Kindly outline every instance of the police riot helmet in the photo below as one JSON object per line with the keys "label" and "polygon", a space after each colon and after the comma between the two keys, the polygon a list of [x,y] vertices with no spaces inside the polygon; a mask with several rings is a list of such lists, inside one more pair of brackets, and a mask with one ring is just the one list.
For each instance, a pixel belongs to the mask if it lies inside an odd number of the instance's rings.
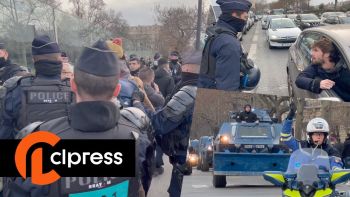
{"label": "police riot helmet", "polygon": [[260,70],[254,63],[251,59],[246,59],[245,61],[241,61],[241,71],[240,76],[241,74],[240,81],[240,89],[245,90],[252,90],[257,86],[259,82],[261,77],[261,73]]}
{"label": "police riot helmet", "polygon": [[311,137],[313,133],[324,133],[325,137],[325,139],[323,142],[323,144],[327,143],[327,141],[329,133],[329,125],[327,121],[325,119],[321,118],[314,118],[308,122],[306,131],[307,133],[307,139],[310,144],[313,144],[312,137]]}

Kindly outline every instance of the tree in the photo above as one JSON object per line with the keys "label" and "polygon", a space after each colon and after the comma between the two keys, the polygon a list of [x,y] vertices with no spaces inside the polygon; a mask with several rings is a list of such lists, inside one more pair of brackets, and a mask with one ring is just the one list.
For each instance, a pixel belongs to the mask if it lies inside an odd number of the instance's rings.
{"label": "tree", "polygon": [[194,40],[191,40],[195,38],[196,30],[197,13],[198,9],[196,8],[189,8],[184,6],[180,7],[160,7],[160,5],[155,5],[155,11],[156,19],[158,23],[161,27],[160,26],[159,44],[160,48],[159,51],[165,54],[170,50],[175,50],[182,51]]}

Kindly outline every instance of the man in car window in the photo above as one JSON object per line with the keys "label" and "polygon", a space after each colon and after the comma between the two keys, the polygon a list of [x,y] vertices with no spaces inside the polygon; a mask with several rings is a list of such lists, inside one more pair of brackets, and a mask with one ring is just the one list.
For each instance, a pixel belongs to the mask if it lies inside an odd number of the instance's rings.
{"label": "man in car window", "polygon": [[333,90],[339,97],[345,101],[350,101],[350,72],[343,60],[340,59],[340,54],[333,43],[329,39],[323,38],[321,40],[317,41],[313,44],[311,50],[312,64],[299,74],[296,79],[295,83],[299,88],[311,91],[311,92],[319,94],[323,90]]}

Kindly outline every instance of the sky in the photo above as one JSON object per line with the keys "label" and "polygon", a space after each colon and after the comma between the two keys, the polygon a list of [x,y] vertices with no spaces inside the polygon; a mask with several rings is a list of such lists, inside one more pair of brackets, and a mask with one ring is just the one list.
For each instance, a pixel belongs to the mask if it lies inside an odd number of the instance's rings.
{"label": "sky", "polygon": [[[118,12],[122,13],[124,19],[126,19],[129,25],[133,26],[140,25],[152,25],[156,23],[154,11],[154,7],[158,4],[162,7],[175,7],[185,5],[191,6],[192,7],[197,6],[198,0],[104,0],[107,5],[107,8],[110,8]],[[65,3],[63,3],[63,9],[69,9],[68,0],[65,0]],[[209,0],[202,0],[205,1]]]}

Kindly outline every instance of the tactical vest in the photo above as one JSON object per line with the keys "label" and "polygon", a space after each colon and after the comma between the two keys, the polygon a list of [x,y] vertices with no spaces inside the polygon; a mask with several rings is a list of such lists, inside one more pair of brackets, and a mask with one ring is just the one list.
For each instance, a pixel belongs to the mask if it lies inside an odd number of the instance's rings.
{"label": "tactical vest", "polygon": [[[9,197],[26,197],[30,196],[43,197],[69,197],[73,194],[78,197],[97,196],[95,192],[99,190],[101,193],[99,196],[103,196],[103,189],[109,188],[109,192],[106,192],[105,196],[113,196],[114,191],[116,196],[131,197],[139,197],[140,182],[138,171],[139,164],[137,162],[135,167],[136,177],[61,177],[59,180],[52,184],[43,186],[33,185],[29,179],[25,180],[21,177],[13,178],[6,178],[4,189],[4,196]],[[135,155],[137,155],[138,149],[139,132],[137,128],[121,116],[116,126],[117,127],[102,132],[97,137],[96,133],[84,132],[74,132],[74,129],[70,127],[68,117],[62,117],[37,126],[30,129],[41,130],[47,130],[57,134],[63,139],[128,139],[137,140],[136,144]],[[97,184],[108,185],[102,188],[90,187]],[[29,130],[24,133],[31,133]],[[63,136],[61,131],[65,131]]]}
{"label": "tactical vest", "polygon": [[19,85],[21,89],[21,106],[19,116],[16,123],[16,129],[20,130],[30,123],[37,121],[46,121],[60,117],[67,116],[68,110],[69,105],[74,102],[74,95],[70,88],[69,80],[62,81],[58,79],[57,80],[47,79],[43,79],[35,77],[25,77],[19,80]]}
{"label": "tactical vest", "polygon": [[[206,32],[208,36],[203,50],[202,57],[200,72],[200,75],[205,75],[209,77],[215,83],[216,83],[215,79],[216,67],[216,59],[215,57],[211,55],[211,51],[212,45],[215,39],[221,34],[226,34],[231,35],[233,39],[236,38],[237,40],[237,32],[235,32],[227,28],[214,25],[215,26],[209,27],[208,27]],[[247,59],[248,53],[244,52],[242,47],[241,45],[241,50],[242,52],[240,60],[241,61],[240,72],[241,79],[247,71],[248,70],[252,68],[252,67],[248,62],[248,57]]]}

